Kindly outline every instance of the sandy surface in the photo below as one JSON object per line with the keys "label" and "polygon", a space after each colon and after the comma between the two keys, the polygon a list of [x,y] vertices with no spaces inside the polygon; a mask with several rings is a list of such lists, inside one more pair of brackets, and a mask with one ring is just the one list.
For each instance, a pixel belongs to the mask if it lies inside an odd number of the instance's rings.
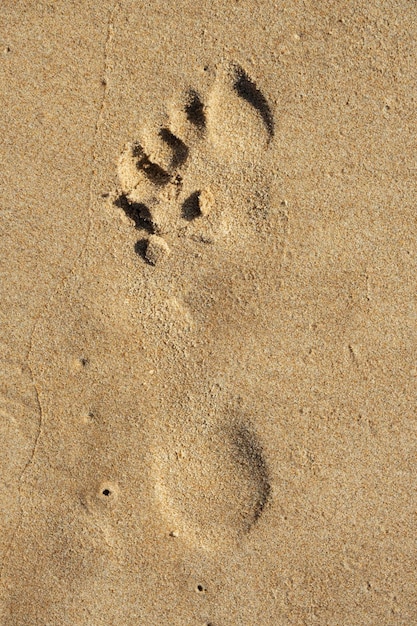
{"label": "sandy surface", "polygon": [[416,472],[416,78],[417,5],[411,0],[371,2],[208,0],[151,1],[3,0],[0,8],[1,294],[0,619],[3,626],[186,626],[411,625],[417,623]]}

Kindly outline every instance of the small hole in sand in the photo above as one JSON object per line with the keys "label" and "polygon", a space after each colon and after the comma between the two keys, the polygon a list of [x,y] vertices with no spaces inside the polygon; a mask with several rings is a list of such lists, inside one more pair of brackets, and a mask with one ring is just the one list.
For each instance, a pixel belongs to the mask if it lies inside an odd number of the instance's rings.
{"label": "small hole in sand", "polygon": [[197,586],[197,591],[201,593],[206,591],[206,589],[200,584],[198,585]]}
{"label": "small hole in sand", "polygon": [[105,497],[106,495],[106,497],[111,495],[111,491],[110,490],[106,488],[106,489],[103,490],[102,493]]}
{"label": "small hole in sand", "polygon": [[87,412],[86,412],[81,415],[82,422],[85,424],[91,424],[95,419],[95,414],[91,411]]}

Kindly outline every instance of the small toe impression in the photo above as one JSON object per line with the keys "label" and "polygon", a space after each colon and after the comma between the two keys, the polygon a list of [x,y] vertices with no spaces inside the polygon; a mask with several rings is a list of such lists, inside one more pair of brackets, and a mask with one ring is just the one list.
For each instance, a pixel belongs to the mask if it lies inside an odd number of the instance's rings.
{"label": "small toe impression", "polygon": [[188,221],[191,221],[199,217],[207,217],[213,209],[214,199],[212,194],[209,189],[203,189],[205,190],[193,192],[184,202],[182,206],[182,217]]}
{"label": "small toe impression", "polygon": [[156,265],[160,263],[169,256],[170,252],[170,248],[166,242],[162,237],[155,235],[151,235],[148,241],[146,249],[145,256],[146,260],[152,265]]}
{"label": "small toe impression", "polygon": [[122,194],[129,202],[139,204],[145,204],[155,196],[156,191],[169,183],[171,178],[170,174],[162,167],[157,163],[152,161],[148,154],[146,154],[141,144],[134,142],[126,147],[119,159],[118,166],[118,177]]}
{"label": "small toe impression", "polygon": [[134,224],[136,229],[145,231],[150,234],[154,234],[154,227],[150,210],[145,204],[133,202],[130,202],[126,196],[123,194],[117,198],[114,203],[117,207],[123,210],[125,214]]}
{"label": "small toe impression", "polygon": [[191,194],[184,202],[182,206],[182,216],[186,221],[191,221],[198,217],[202,216],[200,205],[200,192],[198,191]]}
{"label": "small toe impression", "polygon": [[206,126],[206,119],[205,108],[203,103],[198,93],[194,90],[190,90],[186,101],[185,110],[188,121],[195,126],[198,130],[204,130]]}
{"label": "small toe impression", "polygon": [[162,128],[159,133],[159,135],[163,141],[171,150],[170,169],[174,169],[179,167],[184,164],[188,157],[189,150],[185,143],[175,135],[167,128]]}

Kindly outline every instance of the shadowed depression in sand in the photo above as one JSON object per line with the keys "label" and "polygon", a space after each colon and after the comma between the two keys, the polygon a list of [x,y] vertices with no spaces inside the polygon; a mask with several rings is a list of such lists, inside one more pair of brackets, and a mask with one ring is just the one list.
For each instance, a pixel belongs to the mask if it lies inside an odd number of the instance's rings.
{"label": "shadowed depression in sand", "polygon": [[193,626],[405,625],[417,621],[415,553],[415,277],[416,273],[415,136],[416,5],[410,1],[371,3],[230,1],[165,3],[53,1],[22,2],[0,8],[6,27],[1,28],[4,156],[1,226],[4,239],[1,384],[2,454],[0,622],[6,626],[188,625]]}

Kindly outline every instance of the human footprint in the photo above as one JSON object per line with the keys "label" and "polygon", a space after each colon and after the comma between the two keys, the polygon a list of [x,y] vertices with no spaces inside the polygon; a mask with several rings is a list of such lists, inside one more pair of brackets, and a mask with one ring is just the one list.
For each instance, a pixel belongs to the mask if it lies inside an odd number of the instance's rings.
{"label": "human footprint", "polygon": [[[170,370],[170,351],[160,353],[158,366],[165,379],[174,382],[173,387],[186,388],[186,371],[197,366],[192,355],[184,357],[190,343],[209,332],[212,339],[242,323],[249,309],[251,333],[254,327],[253,320],[259,313],[259,290],[254,275],[247,281],[241,274],[247,271],[246,256],[249,245],[257,262],[267,257],[276,244],[275,232],[282,230],[283,214],[271,204],[270,189],[275,182],[268,151],[276,130],[271,108],[256,84],[240,66],[230,63],[218,71],[211,87],[204,96],[190,88],[184,95],[181,106],[170,105],[167,125],[141,131],[125,148],[118,163],[120,187],[116,205],[126,213],[143,237],[136,245],[136,250],[151,266],[158,266],[157,273],[146,271],[144,301],[155,291],[152,336],[167,333],[177,356],[175,372]],[[206,397],[193,412],[189,404],[180,410],[190,416],[172,437],[165,425],[177,402],[184,403],[174,392],[160,402],[165,405],[152,450],[152,473],[155,478],[155,498],[173,531],[209,548],[239,541],[254,528],[273,495],[267,461],[255,428],[248,415],[220,407],[226,400],[213,403]],[[192,286],[179,269],[185,262],[193,279]],[[169,292],[164,309],[157,309],[163,292]],[[203,373],[200,388],[193,390],[198,394],[205,394]],[[175,333],[181,322],[187,331]]]}

